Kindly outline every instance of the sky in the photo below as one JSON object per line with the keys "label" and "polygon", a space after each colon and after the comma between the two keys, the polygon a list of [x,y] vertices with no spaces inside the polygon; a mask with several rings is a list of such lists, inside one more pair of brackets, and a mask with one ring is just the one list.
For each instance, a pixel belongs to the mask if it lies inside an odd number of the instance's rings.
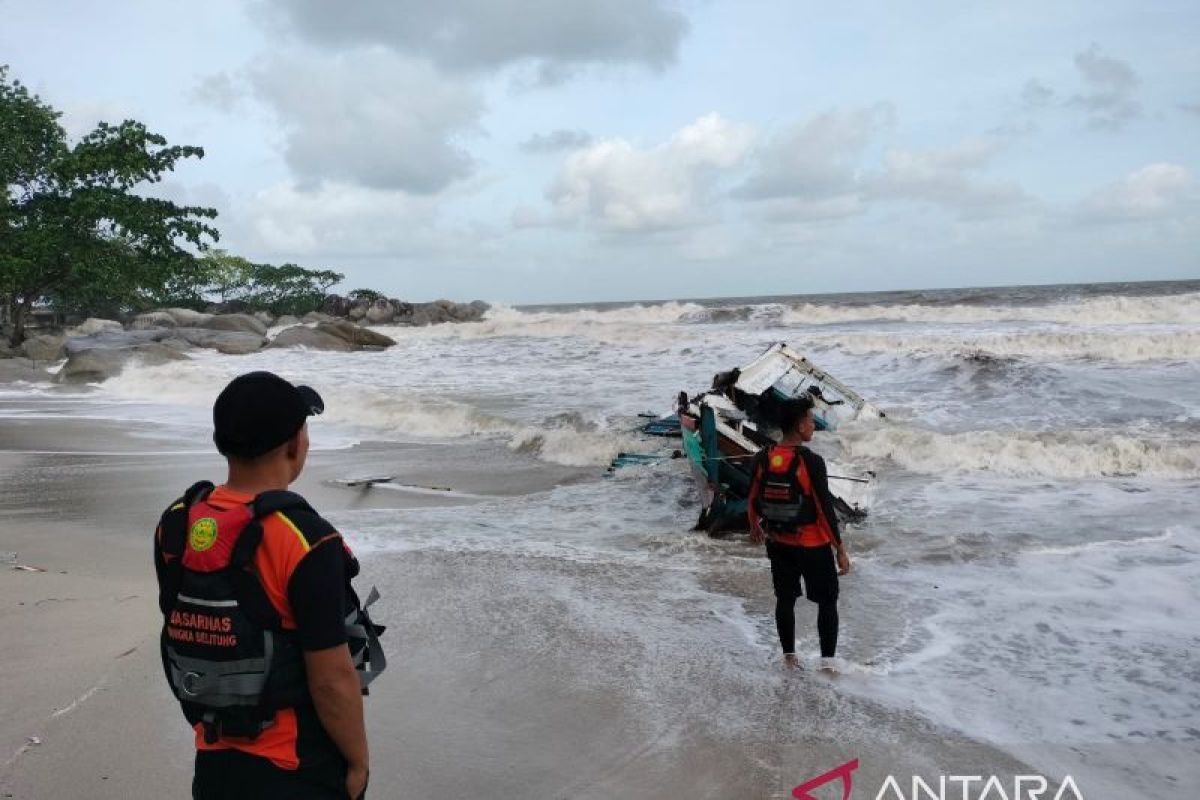
{"label": "sky", "polygon": [[173,143],[203,146],[206,156],[183,165],[150,193],[219,210],[220,247],[255,260],[344,272],[343,290],[367,287],[409,300],[450,299],[516,303],[581,302],[1200,277],[1200,5],[1193,0],[1078,2],[895,2],[546,0],[361,0],[349,4],[314,0],[127,0],[123,2],[0,0],[0,63],[60,111],[68,134],[77,138],[102,120],[138,119]]}

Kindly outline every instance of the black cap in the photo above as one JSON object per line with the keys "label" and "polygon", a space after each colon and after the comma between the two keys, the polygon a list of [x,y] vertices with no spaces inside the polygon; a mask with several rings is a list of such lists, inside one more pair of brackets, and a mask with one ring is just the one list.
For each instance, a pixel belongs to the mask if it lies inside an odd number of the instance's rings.
{"label": "black cap", "polygon": [[223,389],[213,405],[214,441],[221,455],[253,459],[288,441],[303,427],[308,416],[320,414],[324,409],[323,401],[317,392],[308,386],[296,386],[269,371],[257,371],[238,376]]}

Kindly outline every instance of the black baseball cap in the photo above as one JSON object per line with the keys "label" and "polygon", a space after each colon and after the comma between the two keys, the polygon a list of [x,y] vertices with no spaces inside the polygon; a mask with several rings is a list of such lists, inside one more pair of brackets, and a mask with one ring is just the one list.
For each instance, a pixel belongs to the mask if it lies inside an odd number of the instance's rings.
{"label": "black baseball cap", "polygon": [[319,394],[309,386],[297,386],[269,371],[255,371],[238,376],[223,389],[213,405],[214,441],[219,452],[226,457],[255,458],[288,441],[302,428],[308,417],[322,413],[325,405]]}

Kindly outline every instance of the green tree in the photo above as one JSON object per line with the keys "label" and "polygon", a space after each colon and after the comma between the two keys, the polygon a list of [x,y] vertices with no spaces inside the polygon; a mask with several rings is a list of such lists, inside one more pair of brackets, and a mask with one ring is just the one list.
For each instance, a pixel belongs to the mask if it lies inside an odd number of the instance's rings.
{"label": "green tree", "polygon": [[332,286],[344,279],[342,274],[329,270],[310,270],[288,263],[280,266],[255,265],[254,279],[250,294],[247,299],[253,306],[265,309],[277,314],[303,314],[317,309]]}
{"label": "green tree", "polygon": [[131,306],[195,266],[186,244],[199,249],[220,235],[206,220],[214,219],[217,211],[136,194],[134,190],[159,181],[182,159],[204,157],[201,147],[168,145],[164,137],[148,131],[144,124],[129,119],[116,126],[102,123],[72,147],[58,121],[58,113],[0,67],[0,174],[6,189],[0,208],[0,292],[12,326],[11,339],[15,345],[23,339],[25,319],[36,302],[55,301],[65,307]]}
{"label": "green tree", "polygon": [[311,270],[292,264],[277,266],[252,262],[245,258],[216,248],[202,254],[196,261],[194,270],[176,270],[173,278],[147,305],[161,306],[166,305],[191,307],[200,309],[215,303],[221,305],[238,304],[253,310],[263,310],[278,314],[303,314],[317,309],[331,287],[343,279],[343,274],[328,270]]}

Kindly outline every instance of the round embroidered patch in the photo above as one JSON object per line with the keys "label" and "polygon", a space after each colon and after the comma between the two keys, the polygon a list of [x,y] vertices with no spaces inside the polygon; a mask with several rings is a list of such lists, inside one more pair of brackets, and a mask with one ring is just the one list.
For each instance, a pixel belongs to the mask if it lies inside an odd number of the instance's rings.
{"label": "round embroidered patch", "polygon": [[212,547],[217,537],[217,522],[212,518],[204,517],[193,523],[189,531],[189,545],[193,551],[202,552]]}

